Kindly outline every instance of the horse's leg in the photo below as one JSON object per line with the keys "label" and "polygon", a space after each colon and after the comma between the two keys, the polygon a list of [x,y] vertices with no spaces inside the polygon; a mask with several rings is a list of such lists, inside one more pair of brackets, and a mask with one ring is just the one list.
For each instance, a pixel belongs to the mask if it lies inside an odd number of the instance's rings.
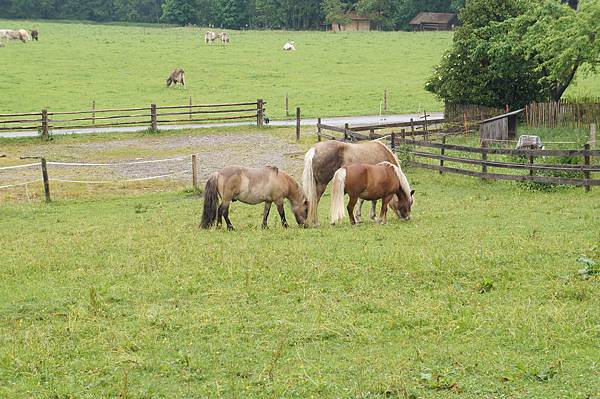
{"label": "horse's leg", "polygon": [[376,220],[376,210],[377,200],[373,200],[371,204],[370,219],[374,221]]}
{"label": "horse's leg", "polygon": [[286,220],[283,200],[279,200],[281,201],[276,202],[277,209],[280,216],[282,225],[284,228],[288,228],[289,226]]}
{"label": "horse's leg", "polygon": [[359,199],[358,204],[357,208],[356,206],[355,214],[354,216],[357,223],[359,223],[361,222],[362,212],[362,208],[364,201],[363,199]]}
{"label": "horse's leg", "polygon": [[264,229],[268,228],[268,218],[272,203],[267,201],[266,203],[265,201],[263,216],[262,228]]}
{"label": "horse's leg", "polygon": [[229,201],[225,202],[225,200],[221,205],[222,210],[222,214],[224,218],[227,225],[227,228],[229,231],[234,230],[233,226],[229,218],[229,209],[230,203]]}
{"label": "horse's leg", "polygon": [[380,214],[380,218],[379,222],[382,224],[387,224],[387,214],[388,204],[391,200],[393,196],[387,196],[383,198],[382,199],[382,204]]}
{"label": "horse's leg", "polygon": [[314,205],[310,205],[315,207],[315,215],[314,226],[319,226],[318,217],[318,206],[321,198],[326,189],[327,185],[328,184],[317,183],[316,188],[316,202]]}
{"label": "horse's leg", "polygon": [[354,216],[354,208],[358,200],[358,197],[353,197],[349,194],[350,199],[347,208],[351,224],[354,225],[356,224],[356,220]]}
{"label": "horse's leg", "polygon": [[222,224],[222,218],[223,214],[222,209],[222,204],[218,207],[217,214],[217,225],[216,223],[217,228],[220,228]]}

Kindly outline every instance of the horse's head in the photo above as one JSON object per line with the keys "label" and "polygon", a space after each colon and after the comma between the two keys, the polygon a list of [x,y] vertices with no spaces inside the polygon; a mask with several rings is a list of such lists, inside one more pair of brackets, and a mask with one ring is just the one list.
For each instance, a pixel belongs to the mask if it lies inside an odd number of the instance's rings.
{"label": "horse's head", "polygon": [[396,196],[393,197],[389,204],[391,208],[401,220],[410,220],[411,209],[414,202],[414,196],[415,190],[411,190],[410,197],[407,197],[403,190],[399,190]]}
{"label": "horse's head", "polygon": [[306,221],[308,217],[308,207],[309,203],[305,196],[301,194],[301,199],[297,202],[292,204],[292,210],[295,216],[297,222],[299,226],[306,227]]}

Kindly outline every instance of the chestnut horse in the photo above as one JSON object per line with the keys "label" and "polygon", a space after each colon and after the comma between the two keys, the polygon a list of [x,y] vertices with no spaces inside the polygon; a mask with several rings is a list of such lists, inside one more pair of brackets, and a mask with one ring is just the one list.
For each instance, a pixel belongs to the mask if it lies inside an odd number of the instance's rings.
{"label": "chestnut horse", "polygon": [[[244,203],[253,205],[265,202],[262,227],[266,229],[269,212],[272,202],[276,204],[283,227],[287,228],[288,224],[285,217],[284,206],[284,199],[288,199],[292,206],[292,210],[299,225],[304,226],[307,217],[308,203],[297,182],[291,176],[275,167],[267,166],[260,168],[247,168],[239,166],[228,166],[213,174],[208,180],[205,187],[203,212],[200,226],[206,229],[212,227],[217,221],[217,227],[221,226],[222,218],[226,221],[228,230],[234,230],[229,218],[229,206],[232,201],[240,201]],[[216,205],[220,196],[221,202],[219,206]]]}
{"label": "chestnut horse", "polygon": [[[343,166],[355,163],[375,164],[386,161],[399,167],[399,161],[393,152],[383,143],[376,141],[365,142],[356,144],[333,141],[316,143],[305,155],[305,163],[303,175],[303,187],[309,203],[308,224],[314,226],[318,225],[318,217],[317,212],[320,199],[337,170]],[[391,208],[400,217],[398,209],[398,199],[394,196],[390,204]],[[372,201],[371,216],[374,220],[375,214],[376,201]],[[357,211],[357,218],[360,219],[363,200],[361,199]]]}
{"label": "chestnut horse", "polygon": [[382,200],[379,222],[383,224],[387,223],[387,210],[388,204],[395,195],[399,200],[399,209],[402,219],[409,220],[412,206],[414,202],[414,192],[411,188],[405,175],[399,167],[388,162],[383,162],[376,165],[364,164],[351,164],[338,169],[335,174],[333,180],[331,207],[331,223],[335,224],[343,219],[345,215],[344,208],[344,195],[349,193],[349,202],[347,208],[351,223],[355,225],[354,208],[359,198],[367,200]]}

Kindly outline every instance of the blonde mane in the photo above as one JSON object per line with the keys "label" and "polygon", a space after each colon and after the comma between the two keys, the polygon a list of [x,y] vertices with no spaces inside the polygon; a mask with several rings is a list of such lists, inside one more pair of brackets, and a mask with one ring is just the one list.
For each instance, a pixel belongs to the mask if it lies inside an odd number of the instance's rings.
{"label": "blonde mane", "polygon": [[373,141],[375,142],[383,147],[392,157],[392,159],[394,159],[396,163],[395,167],[396,166],[400,166],[400,163],[395,153],[386,145],[379,141]]}

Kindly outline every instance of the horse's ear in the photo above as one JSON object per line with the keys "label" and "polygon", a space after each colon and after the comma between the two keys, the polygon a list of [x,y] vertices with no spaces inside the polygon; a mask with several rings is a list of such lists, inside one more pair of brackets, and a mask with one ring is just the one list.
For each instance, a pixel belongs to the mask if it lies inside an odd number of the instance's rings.
{"label": "horse's ear", "polygon": [[410,196],[414,196],[415,190],[411,190],[410,194],[412,195]]}

